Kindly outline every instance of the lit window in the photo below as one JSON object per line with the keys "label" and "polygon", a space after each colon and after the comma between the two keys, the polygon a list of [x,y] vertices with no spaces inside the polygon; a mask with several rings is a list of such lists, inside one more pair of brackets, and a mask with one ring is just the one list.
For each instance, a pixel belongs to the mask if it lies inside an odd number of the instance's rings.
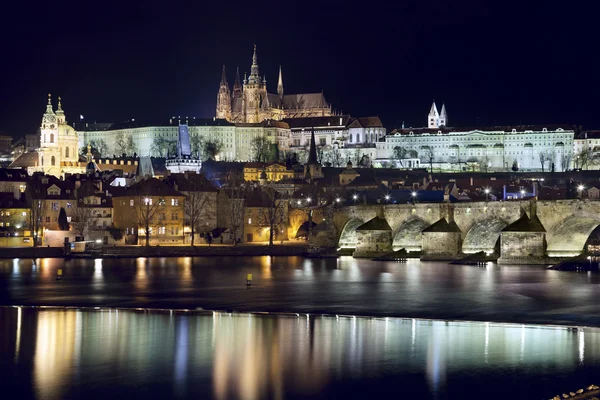
{"label": "lit window", "polygon": [[134,201],[132,198],[130,201],[130,206],[134,206]]}
{"label": "lit window", "polygon": [[57,202],[52,202],[51,206],[52,210],[56,210],[55,211],[59,210],[59,203]]}
{"label": "lit window", "polygon": [[10,216],[10,212],[6,212],[6,216]]}
{"label": "lit window", "polygon": [[252,223],[252,218],[248,218],[248,224],[251,225]]}
{"label": "lit window", "polygon": [[163,235],[166,233],[166,227],[162,226],[164,227],[159,227],[158,232],[158,234]]}
{"label": "lit window", "polygon": [[67,202],[66,206],[67,204],[67,208],[71,208],[72,206],[71,202]]}
{"label": "lit window", "polygon": [[171,205],[174,206],[178,206],[178,199],[173,198],[172,200],[171,198]]}
{"label": "lit window", "polygon": [[150,207],[153,203],[152,198],[145,198],[144,201],[145,205],[150,205]]}
{"label": "lit window", "polygon": [[26,212],[24,212],[26,211],[22,212],[22,216],[26,216]]}
{"label": "lit window", "polygon": [[67,222],[69,222],[69,224],[72,220],[72,217],[68,216],[67,218]]}

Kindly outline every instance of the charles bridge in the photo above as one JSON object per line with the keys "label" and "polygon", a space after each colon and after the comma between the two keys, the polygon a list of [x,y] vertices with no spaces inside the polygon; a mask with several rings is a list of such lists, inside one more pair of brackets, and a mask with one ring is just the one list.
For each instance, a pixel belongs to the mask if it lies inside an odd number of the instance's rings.
{"label": "charles bridge", "polygon": [[[534,199],[526,200],[459,203],[428,203],[373,205],[360,205],[335,208],[330,216],[332,221],[322,228],[315,227],[316,232],[323,232],[320,236],[326,240],[337,240],[336,246],[341,249],[354,249],[354,256],[374,256],[395,250],[420,251],[422,259],[457,259],[467,254],[479,252],[493,253],[499,256],[498,263],[517,264],[545,263],[552,259],[575,256],[582,253],[591,234],[600,224],[600,201],[576,200],[538,201]],[[325,223],[325,216],[321,214],[313,221]],[[365,224],[372,220],[378,223]],[[313,234],[312,240],[319,241]]]}

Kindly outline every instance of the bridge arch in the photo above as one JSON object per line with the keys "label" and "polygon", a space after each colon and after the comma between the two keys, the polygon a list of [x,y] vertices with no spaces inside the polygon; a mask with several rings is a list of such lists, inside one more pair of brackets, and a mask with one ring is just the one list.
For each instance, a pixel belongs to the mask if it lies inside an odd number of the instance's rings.
{"label": "bridge arch", "polygon": [[408,251],[421,251],[422,247],[422,231],[432,224],[420,218],[416,217],[408,220],[402,223],[397,230],[394,236],[393,243],[393,250],[396,251],[404,248]]}
{"label": "bridge arch", "polygon": [[340,248],[346,248],[355,249],[357,242],[356,230],[360,225],[365,224],[363,220],[356,218],[352,218],[345,224],[340,235],[339,242],[338,244]]}
{"label": "bridge arch", "polygon": [[497,217],[491,217],[475,222],[464,237],[462,251],[467,254],[472,253],[476,253],[482,251],[491,253],[495,252],[497,244],[501,234],[502,229],[509,225],[507,222]]}
{"label": "bridge arch", "polygon": [[547,252],[549,256],[573,256],[581,254],[588,239],[592,232],[600,225],[600,221],[590,217],[571,216],[555,225],[547,235]]}

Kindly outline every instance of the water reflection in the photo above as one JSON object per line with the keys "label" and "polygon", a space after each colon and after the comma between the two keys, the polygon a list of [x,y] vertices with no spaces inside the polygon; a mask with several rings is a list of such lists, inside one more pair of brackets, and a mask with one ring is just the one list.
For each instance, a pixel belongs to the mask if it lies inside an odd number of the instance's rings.
{"label": "water reflection", "polygon": [[[238,398],[242,399],[283,398],[319,395],[330,398],[347,386],[353,388],[349,395],[375,395],[379,391],[401,387],[405,394],[417,389],[423,397],[475,398],[484,394],[488,398],[500,398],[520,389],[540,398],[551,397],[558,392],[591,384],[589,377],[598,372],[600,357],[600,330],[590,329],[549,328],[487,323],[453,323],[440,321],[307,316],[279,317],[221,313],[198,315],[191,313],[108,310],[104,311],[40,310],[25,308],[0,308],[0,319],[7,334],[0,338],[1,348],[9,351],[10,357],[2,357],[0,367],[14,371],[15,379],[0,382],[0,391],[6,385],[31,386],[38,398],[54,399],[136,393],[144,397],[161,398],[189,398],[201,393],[210,393],[216,399]],[[488,387],[495,387],[491,396]]]}

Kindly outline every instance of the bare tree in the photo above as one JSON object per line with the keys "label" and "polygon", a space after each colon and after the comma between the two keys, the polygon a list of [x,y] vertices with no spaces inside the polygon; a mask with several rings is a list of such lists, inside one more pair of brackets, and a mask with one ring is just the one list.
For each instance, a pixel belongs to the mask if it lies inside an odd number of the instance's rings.
{"label": "bare tree", "polygon": [[227,205],[226,212],[229,224],[230,235],[232,235],[233,244],[237,245],[237,234],[239,229],[243,227],[245,210],[246,188],[238,182],[234,181],[230,181],[228,187],[224,189],[227,196],[228,205]]}
{"label": "bare tree", "polygon": [[176,151],[177,143],[175,140],[168,138],[164,136],[155,137],[151,146],[151,150],[153,154],[159,157],[167,157],[168,154],[173,155]]}
{"label": "bare tree", "polygon": [[210,197],[209,193],[200,191],[196,188],[191,187],[187,192],[183,192],[187,195],[184,205],[185,224],[189,224],[191,231],[191,246],[194,246],[194,239],[195,233],[199,228],[200,223],[204,218]]}
{"label": "bare tree", "polygon": [[593,154],[591,150],[587,148],[585,148],[576,154],[576,163],[578,168],[587,168],[590,163],[592,159],[592,154]]}
{"label": "bare tree", "polygon": [[341,152],[338,147],[334,147],[330,152],[330,156],[331,162],[333,167],[338,167],[342,166],[343,163],[342,156]]}
{"label": "bare tree", "polygon": [[93,215],[92,208],[88,207],[80,200],[77,205],[74,212],[73,228],[78,237],[83,237],[88,230],[91,225]]}
{"label": "bare tree", "polygon": [[572,159],[572,152],[564,150],[561,154],[561,165],[563,172],[566,171],[571,163]]}
{"label": "bare tree", "polygon": [[268,139],[264,136],[257,136],[250,140],[250,146],[252,153],[252,157],[255,161],[260,162],[266,162],[270,161],[271,157],[271,144]]}
{"label": "bare tree", "polygon": [[259,224],[269,226],[269,246],[273,246],[273,240],[275,235],[285,223],[286,215],[286,201],[283,199],[281,194],[271,187],[265,187],[260,195],[264,196],[267,207],[261,207],[259,211]]}
{"label": "bare tree", "polygon": [[423,149],[422,154],[423,161],[424,161],[430,165],[430,173],[432,172],[433,168],[433,164],[435,157],[434,151],[432,147],[430,146],[423,146],[422,149]]}
{"label": "bare tree", "polygon": [[222,142],[213,140],[214,141],[204,141],[203,144],[203,149],[204,157],[205,159],[209,159],[209,158],[214,160],[219,153],[223,145]]}
{"label": "bare tree", "polygon": [[133,140],[133,139],[132,135],[128,135],[126,139],[126,149],[125,153],[128,155],[132,156],[133,154],[137,152],[137,148]]}
{"label": "bare tree", "polygon": [[550,158],[550,155],[548,150],[544,150],[539,152],[539,159],[541,166],[542,172],[546,171],[545,170],[545,166],[546,162],[548,162]]}
{"label": "bare tree", "polygon": [[404,167],[403,162],[402,160],[406,158],[408,151],[407,149],[401,146],[395,146],[393,150],[393,155],[394,159],[398,160],[400,164],[400,166]]}
{"label": "bare tree", "polygon": [[151,196],[149,192],[149,185],[142,182],[135,185],[135,195],[133,199],[138,227],[144,229],[145,237],[145,246],[149,246],[152,230],[162,219],[163,214],[161,214],[165,206],[165,199]]}
{"label": "bare tree", "polygon": [[126,153],[127,151],[127,140],[124,133],[121,131],[122,132],[118,132],[115,138],[114,148],[117,156],[119,156]]}

